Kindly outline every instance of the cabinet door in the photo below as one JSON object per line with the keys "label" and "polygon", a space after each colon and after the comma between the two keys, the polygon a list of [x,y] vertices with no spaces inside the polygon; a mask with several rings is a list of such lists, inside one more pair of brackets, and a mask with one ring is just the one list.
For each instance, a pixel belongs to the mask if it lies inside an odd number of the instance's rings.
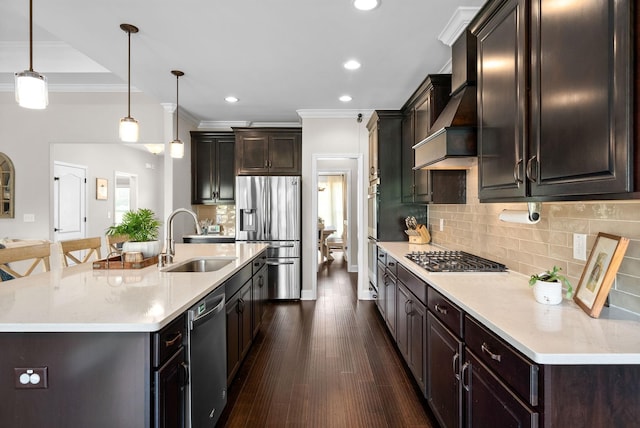
{"label": "cabinet door", "polygon": [[423,394],[425,394],[426,387],[425,382],[427,345],[426,336],[426,307],[413,296],[409,309],[408,319],[409,323],[408,334],[409,343],[408,352],[408,364]]}
{"label": "cabinet door", "polygon": [[164,365],[154,372],[154,419],[153,426],[156,428],[164,428],[185,427],[185,388],[186,384],[185,373],[185,351],[182,346]]}
{"label": "cabinet door", "polygon": [[253,304],[252,306],[253,312],[252,316],[253,330],[253,338],[257,334],[260,328],[262,318],[264,311],[264,305],[266,298],[266,291],[267,279],[266,281],[267,266],[265,265],[253,276],[252,295]]}
{"label": "cabinet door", "polygon": [[527,33],[526,0],[508,0],[500,4],[498,11],[486,10],[487,19],[480,17],[479,29],[474,31],[477,37],[478,71],[478,128],[479,196],[481,200],[524,197],[526,193],[525,169],[526,159],[525,145],[526,139],[526,116],[527,84],[526,66],[528,59],[525,39]]}
{"label": "cabinet door", "polygon": [[214,192],[212,174],[213,159],[215,156],[215,140],[208,138],[198,138],[192,137],[192,204],[199,204],[212,201],[214,197]]}
{"label": "cabinet door", "polygon": [[385,265],[378,262],[376,268],[377,268],[377,272],[378,290],[376,302],[377,306],[382,318],[386,320],[386,286],[387,288],[385,273]]}
{"label": "cabinet door", "polygon": [[252,290],[253,286],[252,281],[248,281],[246,285],[241,289],[240,294],[239,316],[241,320],[240,322],[241,326],[240,345],[240,360],[243,360],[251,346],[253,335],[252,315],[253,307]]}
{"label": "cabinet door", "polygon": [[216,172],[216,196],[217,202],[232,203],[235,201],[235,139],[231,137],[219,139],[217,143]]}
{"label": "cabinet door", "polygon": [[269,143],[267,135],[257,135],[259,134],[245,135],[239,134],[237,140],[236,166],[238,175],[262,175],[268,173],[268,163]]}
{"label": "cabinet door", "polygon": [[239,367],[241,358],[240,348],[241,328],[241,318],[239,315],[239,307],[240,305],[239,298],[233,297],[226,305],[227,350],[227,384],[230,385],[234,375]]}
{"label": "cabinet door", "polygon": [[531,196],[591,195],[601,193],[630,192],[631,165],[632,87],[632,41],[630,0],[617,1],[585,0],[567,3],[560,9],[553,0],[532,1],[532,74],[531,149],[529,156],[528,178],[532,181]]}
{"label": "cabinet door", "polygon": [[462,390],[460,380],[460,370],[463,348],[463,343],[429,312],[427,318],[426,397],[434,414],[443,428],[453,428],[460,427],[462,422]]}
{"label": "cabinet door", "polygon": [[269,136],[269,173],[283,175],[301,175],[301,135],[288,133],[276,133]]}
{"label": "cabinet door", "polygon": [[412,170],[415,164],[413,147],[414,143],[414,110],[409,108],[409,111],[404,114],[402,120],[402,150],[401,159],[402,163],[401,170],[402,196],[402,203],[410,203],[414,202],[414,189],[415,191],[414,174],[420,172]]}
{"label": "cabinet door", "polygon": [[398,282],[396,290],[396,318],[395,333],[396,343],[404,358],[408,363],[409,357],[409,316],[412,302],[411,297],[411,293],[404,287],[402,283]]}
{"label": "cabinet door", "polygon": [[465,393],[464,399],[465,403],[465,426],[470,428],[475,427],[503,427],[534,428],[538,426],[539,420],[539,413],[531,409],[513,393],[485,366],[470,352],[467,352],[467,360],[462,374]]}
{"label": "cabinet door", "polygon": [[397,286],[395,277],[389,274],[388,273],[384,281],[385,289],[386,294],[385,299],[386,304],[385,309],[385,317],[389,330],[394,338],[396,337],[396,300]]}

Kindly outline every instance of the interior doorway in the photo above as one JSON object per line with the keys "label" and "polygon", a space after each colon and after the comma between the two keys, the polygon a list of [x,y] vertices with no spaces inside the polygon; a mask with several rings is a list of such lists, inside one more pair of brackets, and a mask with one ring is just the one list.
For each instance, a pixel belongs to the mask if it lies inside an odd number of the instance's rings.
{"label": "interior doorway", "polygon": [[318,212],[318,248],[320,252],[319,256],[318,271],[328,268],[332,265],[335,254],[339,252],[341,257],[348,263],[348,236],[350,212],[349,195],[351,180],[351,169],[343,170],[322,170],[318,172],[317,202]]}
{"label": "interior doorway", "polygon": [[58,161],[54,161],[54,165],[53,172],[54,176],[53,185],[53,240],[56,242],[73,239],[80,239],[86,237],[86,229],[87,209],[86,205],[87,191],[87,167],[82,165],[75,165]]}
{"label": "interior doorway", "polygon": [[[365,266],[365,273],[361,274],[365,256],[361,244],[365,225],[361,219],[364,219],[364,201],[366,196],[364,192],[363,177],[364,160],[362,154],[312,154],[312,175],[313,179],[312,188],[314,193],[312,199],[312,213],[314,221],[322,216],[323,208],[318,207],[322,200],[320,193],[327,191],[321,189],[320,183],[328,183],[327,177],[343,177],[345,182],[342,194],[344,201],[342,205],[342,227],[346,229],[345,235],[346,241],[346,267],[348,271],[358,273],[358,295],[360,299],[370,299]],[[332,234],[337,237],[337,231],[340,227],[335,227],[335,222],[339,223],[341,216],[338,209],[333,209],[339,213],[330,215],[324,214],[325,226],[333,226],[336,231]],[[318,250],[313,253],[314,265],[318,268],[322,268],[322,254],[320,250],[320,241],[318,244]],[[318,278],[317,273],[311,277],[312,293],[315,299],[317,295]],[[321,236],[319,227],[315,227],[318,242],[319,241]],[[336,254],[343,255],[336,250]]]}

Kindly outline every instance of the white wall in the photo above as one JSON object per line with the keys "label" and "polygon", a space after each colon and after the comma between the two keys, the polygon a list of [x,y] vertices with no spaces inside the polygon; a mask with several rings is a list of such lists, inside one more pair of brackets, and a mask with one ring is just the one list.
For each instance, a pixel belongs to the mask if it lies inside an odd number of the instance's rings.
{"label": "white wall", "polygon": [[[16,172],[15,219],[0,219],[0,237],[31,239],[52,239],[52,227],[49,217],[52,191],[50,143],[87,143],[119,144],[118,125],[120,119],[126,115],[126,93],[49,93],[49,107],[44,110],[27,110],[16,105],[13,93],[0,93],[0,150],[12,159]],[[160,103],[139,93],[132,93],[131,114],[140,122],[140,144],[146,143],[165,144],[164,111]],[[185,158],[171,164],[178,172],[175,176],[174,184],[177,194],[189,195],[189,163],[189,125],[181,122],[181,137],[187,146]],[[165,194],[173,195],[173,189],[152,191],[160,206]],[[35,214],[35,222],[26,224],[23,220],[24,214]],[[82,164],[89,164],[89,161],[77,160]]]}
{"label": "white wall", "polygon": [[[313,217],[312,208],[317,192],[312,188],[315,181],[313,160],[314,156],[320,155],[361,154],[364,159],[364,171],[368,169],[368,132],[366,128],[367,118],[363,118],[362,122],[358,123],[354,114],[352,118],[314,118],[303,115],[302,142],[302,252],[302,299],[315,299],[315,291],[313,287],[317,273],[317,266],[314,262],[317,251],[317,218]],[[362,264],[358,266],[359,276],[366,275],[366,259]],[[368,177],[360,177],[364,187],[364,198],[366,198],[366,189]],[[364,222],[365,218],[359,218],[357,222]],[[357,212],[354,212],[352,216],[356,219]],[[364,206],[366,200],[361,202]],[[361,238],[359,242],[364,242]]]}

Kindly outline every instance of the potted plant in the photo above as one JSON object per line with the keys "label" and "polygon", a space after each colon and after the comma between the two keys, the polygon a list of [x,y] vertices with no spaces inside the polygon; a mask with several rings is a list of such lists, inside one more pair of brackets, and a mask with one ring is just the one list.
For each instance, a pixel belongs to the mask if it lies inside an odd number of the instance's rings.
{"label": "potted plant", "polygon": [[161,250],[160,242],[158,239],[159,229],[161,222],[155,217],[155,213],[151,210],[146,208],[141,208],[136,211],[127,211],[123,216],[122,222],[116,225],[110,226],[107,230],[107,235],[127,235],[128,241],[123,243],[123,252],[141,252],[144,258],[152,257],[159,254]]}
{"label": "potted plant", "polygon": [[540,303],[547,304],[559,304],[562,300],[562,284],[566,285],[567,289],[567,298],[571,298],[573,292],[572,287],[567,278],[559,273],[562,269],[554,265],[553,269],[539,274],[530,275],[529,285],[533,287],[534,295],[535,299]]}

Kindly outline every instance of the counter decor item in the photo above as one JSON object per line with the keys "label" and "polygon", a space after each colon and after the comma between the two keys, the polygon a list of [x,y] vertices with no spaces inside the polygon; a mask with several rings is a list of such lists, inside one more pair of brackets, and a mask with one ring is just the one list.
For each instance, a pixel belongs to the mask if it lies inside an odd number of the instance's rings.
{"label": "counter decor item", "polygon": [[621,237],[600,232],[597,236],[596,240],[584,269],[573,300],[590,316],[594,318],[598,318],[603,307],[627,248],[629,242],[628,238]]}
{"label": "counter decor item", "polygon": [[405,231],[409,238],[409,244],[428,244],[431,239],[430,234],[425,225],[416,225],[416,226]]}
{"label": "counter decor item", "polygon": [[151,210],[146,208],[142,208],[135,211],[128,211],[123,216],[122,222],[107,229],[107,235],[125,235],[129,237],[129,240],[123,243],[122,252],[141,252],[145,258],[156,256],[161,252],[161,244],[158,239],[159,227],[162,223],[155,217],[155,213]]}
{"label": "counter decor item", "polygon": [[573,290],[571,285],[565,276],[560,274],[559,272],[561,268],[554,266],[552,270],[548,270],[545,272],[538,274],[531,275],[529,282],[529,285],[533,287],[534,296],[537,302],[544,304],[553,305],[558,304],[562,302],[562,286],[563,284],[567,286],[567,298],[571,298]]}

